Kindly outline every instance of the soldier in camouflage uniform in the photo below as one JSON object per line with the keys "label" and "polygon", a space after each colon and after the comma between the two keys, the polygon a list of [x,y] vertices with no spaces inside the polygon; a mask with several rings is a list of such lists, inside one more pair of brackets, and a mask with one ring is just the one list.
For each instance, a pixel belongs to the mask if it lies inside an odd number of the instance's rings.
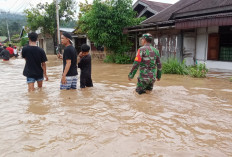
{"label": "soldier in camouflage uniform", "polygon": [[153,85],[157,78],[157,81],[160,81],[161,77],[161,68],[162,68],[160,60],[160,55],[157,49],[155,49],[152,45],[151,47],[152,35],[150,34],[143,34],[142,38],[142,42],[141,40],[143,46],[138,50],[137,55],[134,61],[133,66],[130,73],[129,72],[128,79],[131,81],[134,77],[139,67],[140,67],[140,74],[138,78],[138,81],[136,91],[138,94],[142,94],[152,90],[153,89]]}

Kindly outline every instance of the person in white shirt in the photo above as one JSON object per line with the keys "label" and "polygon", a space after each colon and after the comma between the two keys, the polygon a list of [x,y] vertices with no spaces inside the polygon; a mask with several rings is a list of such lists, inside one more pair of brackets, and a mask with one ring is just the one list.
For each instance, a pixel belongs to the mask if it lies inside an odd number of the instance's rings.
{"label": "person in white shirt", "polygon": [[17,47],[15,45],[13,49],[14,51],[14,55],[16,59],[18,56]]}

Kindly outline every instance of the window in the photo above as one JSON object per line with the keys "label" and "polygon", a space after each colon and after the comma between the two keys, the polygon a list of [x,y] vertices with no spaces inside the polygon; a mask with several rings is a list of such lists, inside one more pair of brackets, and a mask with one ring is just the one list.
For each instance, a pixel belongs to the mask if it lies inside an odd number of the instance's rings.
{"label": "window", "polygon": [[225,26],[223,27],[219,27],[220,39],[220,47],[219,58],[217,58],[221,61],[232,61],[232,26]]}

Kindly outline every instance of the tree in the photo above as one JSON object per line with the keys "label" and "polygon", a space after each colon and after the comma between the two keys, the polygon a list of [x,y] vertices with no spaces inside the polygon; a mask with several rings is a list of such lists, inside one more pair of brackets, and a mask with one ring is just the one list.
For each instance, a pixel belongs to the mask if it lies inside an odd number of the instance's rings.
{"label": "tree", "polygon": [[128,39],[127,35],[123,34],[123,28],[130,26],[137,25],[143,20],[140,18],[136,18],[136,14],[132,8],[132,0],[108,0],[103,2],[100,0],[94,0],[91,10],[87,11],[80,19],[80,23],[81,23],[80,27],[82,31],[87,32],[88,37],[97,45],[103,45],[110,51],[117,54],[123,54],[131,48],[132,44]]}
{"label": "tree", "polygon": [[[88,3],[88,0],[85,0],[85,3],[81,2],[79,4],[79,10],[78,19],[80,19],[87,13],[91,10],[92,6],[92,5]],[[77,23],[77,25],[75,33],[80,34],[84,34],[88,33],[86,31],[81,29],[81,25],[84,25],[83,20],[78,20]]]}
{"label": "tree", "polygon": [[2,12],[4,13],[0,14],[0,36],[8,36],[7,25],[6,27],[6,22],[8,23],[10,36],[12,36],[19,33],[21,30],[23,25],[24,27],[26,23],[26,17],[24,15],[8,13],[6,12]]}
{"label": "tree", "polygon": [[[57,34],[56,15],[56,10],[54,2],[50,3],[52,4],[45,3],[45,4],[40,3],[34,8],[29,9],[25,10],[25,12],[27,16],[27,21],[28,25],[27,26],[33,31],[37,30],[38,28],[42,28],[42,30],[44,34],[48,34],[52,36],[54,42],[54,46],[58,45],[57,44],[56,38]],[[75,2],[72,0],[61,0],[59,4],[59,18],[67,22],[72,20],[75,12],[74,7],[75,6]]]}
{"label": "tree", "polygon": [[21,28],[20,24],[17,22],[12,22],[11,24],[10,22],[9,28],[11,35],[11,36],[15,35],[20,32]]}
{"label": "tree", "polygon": [[24,31],[21,38],[20,42],[20,46],[24,46],[28,44],[29,40],[28,37],[27,32]]}

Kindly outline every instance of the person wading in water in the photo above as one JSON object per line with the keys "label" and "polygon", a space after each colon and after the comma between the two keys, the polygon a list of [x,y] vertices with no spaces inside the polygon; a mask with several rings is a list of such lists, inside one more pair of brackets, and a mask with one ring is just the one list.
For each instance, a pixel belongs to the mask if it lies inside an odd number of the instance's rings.
{"label": "person wading in water", "polygon": [[154,48],[151,44],[152,39],[152,35],[150,34],[143,34],[142,38],[142,42],[141,40],[143,46],[138,50],[137,55],[134,61],[133,67],[132,67],[131,71],[128,76],[128,80],[131,81],[134,77],[139,67],[140,69],[140,74],[138,78],[138,81],[136,91],[139,94],[148,93],[152,91],[155,80],[160,81],[161,77],[161,70],[162,68],[160,59],[160,55],[157,49]]}

